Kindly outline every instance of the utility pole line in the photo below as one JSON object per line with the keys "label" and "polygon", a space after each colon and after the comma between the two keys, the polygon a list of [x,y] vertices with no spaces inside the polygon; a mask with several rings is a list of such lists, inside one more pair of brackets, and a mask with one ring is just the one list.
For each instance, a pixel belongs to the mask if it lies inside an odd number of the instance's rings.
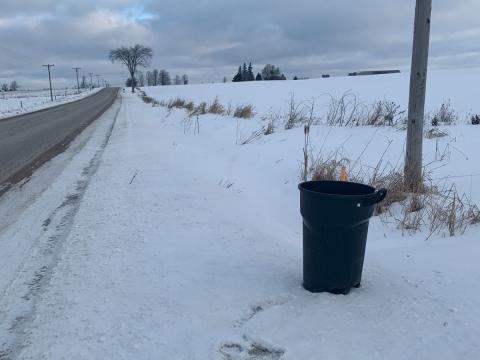
{"label": "utility pole line", "polygon": [[432,0],[416,0],[416,5],[411,69],[409,102],[407,139],[405,161],[405,184],[413,191],[421,189],[422,183],[422,161],[423,131],[425,107],[425,100],[427,80],[428,61],[430,30],[430,24],[432,5]]}
{"label": "utility pole line", "polygon": [[75,70],[76,74],[77,84],[77,93],[80,94],[79,80],[78,75],[78,70],[82,69],[79,67],[75,67],[71,69]]}
{"label": "utility pole line", "polygon": [[90,90],[94,89],[93,88],[93,83],[92,79],[93,73],[89,73],[91,82]]}
{"label": "utility pole line", "polygon": [[100,86],[100,75],[96,74],[98,75],[94,75],[97,77],[97,84],[99,88]]}
{"label": "utility pole line", "polygon": [[47,67],[48,69],[49,80],[50,90],[51,100],[53,103],[53,95],[51,79],[50,67],[56,66],[53,64],[45,64],[47,65],[42,65],[43,67]]}

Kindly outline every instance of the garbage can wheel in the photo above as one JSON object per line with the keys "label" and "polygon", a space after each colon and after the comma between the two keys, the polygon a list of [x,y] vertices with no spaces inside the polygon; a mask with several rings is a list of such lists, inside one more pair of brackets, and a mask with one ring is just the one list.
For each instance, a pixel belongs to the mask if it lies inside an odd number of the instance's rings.
{"label": "garbage can wheel", "polygon": [[360,288],[361,287],[361,283],[357,283],[359,284],[354,285],[354,288]]}

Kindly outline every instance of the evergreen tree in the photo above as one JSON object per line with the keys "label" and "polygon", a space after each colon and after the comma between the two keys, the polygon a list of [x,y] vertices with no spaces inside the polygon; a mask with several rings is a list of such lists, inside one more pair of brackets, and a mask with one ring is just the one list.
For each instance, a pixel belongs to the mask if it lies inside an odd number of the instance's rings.
{"label": "evergreen tree", "polygon": [[248,81],[253,81],[255,80],[255,76],[253,72],[253,70],[252,63],[250,62],[248,67],[247,74],[246,78],[243,80]]}
{"label": "evergreen tree", "polygon": [[243,66],[242,75],[242,80],[240,81],[246,81],[248,77],[248,72],[246,63],[244,62]]}
{"label": "evergreen tree", "polygon": [[255,80],[258,81],[262,81],[263,80],[261,74],[259,73],[258,72]]}
{"label": "evergreen tree", "polygon": [[242,70],[241,65],[238,70],[238,73],[234,76],[233,81],[234,82],[241,82],[242,80]]}

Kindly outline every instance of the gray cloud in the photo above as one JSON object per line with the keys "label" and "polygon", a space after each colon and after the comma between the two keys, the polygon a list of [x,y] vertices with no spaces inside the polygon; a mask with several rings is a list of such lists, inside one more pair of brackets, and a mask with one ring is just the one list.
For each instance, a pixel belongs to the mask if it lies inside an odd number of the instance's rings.
{"label": "gray cloud", "polygon": [[[165,0],[161,1],[107,0],[60,1],[56,0],[25,0],[2,3],[0,17],[0,82],[15,80],[30,86],[45,86],[45,71],[41,66],[45,62],[55,63],[54,73],[56,84],[62,86],[74,84],[72,66],[81,66],[84,72],[100,73],[115,84],[120,84],[127,75],[119,65],[110,63],[107,59],[109,49],[138,42],[153,47],[155,55],[152,67],[165,68],[174,73],[187,73],[195,81],[220,80],[224,75],[231,77],[240,63],[252,61],[258,72],[264,63],[278,64],[289,77],[295,75],[316,77],[323,73],[344,74],[350,71],[379,68],[397,68],[405,70],[409,67],[415,1],[381,0],[296,0],[243,0]],[[480,30],[476,17],[480,4],[477,0],[435,0],[432,20],[431,67],[436,68],[469,67],[480,66],[479,48]]]}

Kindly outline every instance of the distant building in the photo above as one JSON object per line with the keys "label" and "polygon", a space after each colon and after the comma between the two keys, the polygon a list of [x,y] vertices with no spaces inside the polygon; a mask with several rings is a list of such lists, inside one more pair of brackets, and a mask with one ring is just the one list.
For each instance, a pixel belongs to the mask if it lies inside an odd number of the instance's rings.
{"label": "distant building", "polygon": [[355,76],[374,75],[380,75],[387,74],[400,73],[400,70],[375,70],[373,71],[366,71],[354,72],[347,74],[350,76]]}
{"label": "distant building", "polygon": [[328,74],[322,74],[322,78],[330,78],[330,75]]}

